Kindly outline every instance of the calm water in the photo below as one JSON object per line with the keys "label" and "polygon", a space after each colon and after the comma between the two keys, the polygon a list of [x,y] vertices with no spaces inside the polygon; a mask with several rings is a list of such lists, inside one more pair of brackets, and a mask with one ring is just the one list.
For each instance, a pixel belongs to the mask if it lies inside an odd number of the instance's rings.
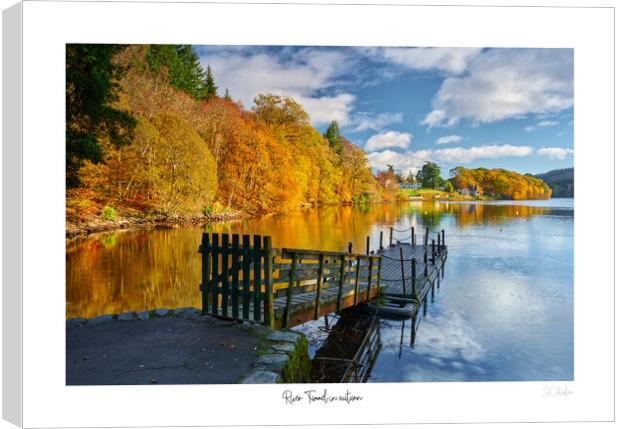
{"label": "calm water", "polygon": [[[455,203],[413,202],[355,207],[328,207],[208,227],[109,233],[78,240],[67,245],[67,317],[91,317],[99,314],[138,311],[160,307],[199,306],[200,259],[197,250],[202,231],[272,235],[273,247],[290,247],[345,251],[350,240],[357,251],[364,251],[366,235],[371,236],[371,248],[378,248],[378,234],[392,226],[402,229],[412,226],[445,229],[449,254],[441,287],[425,318],[419,320],[415,343],[411,347],[411,322],[381,321],[380,331],[382,346],[368,381],[378,382],[402,381],[521,380],[571,380],[573,376],[573,199],[554,199],[547,201],[523,202]],[[319,325],[310,323],[305,329],[310,333]]]}

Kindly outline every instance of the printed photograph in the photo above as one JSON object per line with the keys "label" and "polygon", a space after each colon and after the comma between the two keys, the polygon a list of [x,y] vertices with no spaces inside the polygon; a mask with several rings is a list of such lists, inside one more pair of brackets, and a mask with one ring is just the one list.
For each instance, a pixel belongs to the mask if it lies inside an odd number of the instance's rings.
{"label": "printed photograph", "polygon": [[574,381],[574,53],[572,49],[518,48],[66,44],[66,385],[105,385],[545,381]]}

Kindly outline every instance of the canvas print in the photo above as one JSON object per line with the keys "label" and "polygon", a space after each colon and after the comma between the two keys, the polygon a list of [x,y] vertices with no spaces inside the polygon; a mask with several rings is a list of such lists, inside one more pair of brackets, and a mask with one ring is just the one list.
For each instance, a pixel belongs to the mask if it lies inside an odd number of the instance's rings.
{"label": "canvas print", "polygon": [[66,385],[422,382],[435,381],[565,381],[574,379],[573,296],[574,243],[573,126],[573,49],[533,48],[253,46],[67,44],[66,49]]}

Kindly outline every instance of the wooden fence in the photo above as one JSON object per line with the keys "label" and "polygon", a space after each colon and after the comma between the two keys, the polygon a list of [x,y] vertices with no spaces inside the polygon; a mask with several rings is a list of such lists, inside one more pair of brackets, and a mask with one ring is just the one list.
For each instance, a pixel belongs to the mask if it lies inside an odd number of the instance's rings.
{"label": "wooden fence", "polygon": [[381,258],[376,255],[370,255],[301,249],[273,248],[269,236],[228,234],[210,234],[204,232],[199,250],[202,256],[202,312],[242,320],[253,320],[275,328],[287,327],[317,318],[321,315],[365,302],[379,295],[380,289]]}

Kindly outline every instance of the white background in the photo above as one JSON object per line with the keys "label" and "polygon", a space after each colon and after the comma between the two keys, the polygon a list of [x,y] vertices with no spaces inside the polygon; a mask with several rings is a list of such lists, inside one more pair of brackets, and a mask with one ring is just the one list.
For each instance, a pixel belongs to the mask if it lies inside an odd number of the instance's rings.
{"label": "white background", "polygon": [[[27,2],[24,9],[24,426],[156,426],[246,424],[290,424],[606,420],[613,419],[613,160],[613,95],[613,9],[342,6],[100,3],[59,3]],[[159,386],[65,387],[65,360],[64,119],[64,45],[71,42],[320,45],[507,47],[566,47],[575,49],[575,146],[576,192],[575,235],[575,383],[393,383],[348,386],[350,390],[366,399],[360,404],[305,405],[285,406],[281,400],[282,386]],[[574,393],[567,397],[545,398],[542,393],[547,386],[566,387]],[[343,393],[347,387],[329,385],[330,393]]]}

